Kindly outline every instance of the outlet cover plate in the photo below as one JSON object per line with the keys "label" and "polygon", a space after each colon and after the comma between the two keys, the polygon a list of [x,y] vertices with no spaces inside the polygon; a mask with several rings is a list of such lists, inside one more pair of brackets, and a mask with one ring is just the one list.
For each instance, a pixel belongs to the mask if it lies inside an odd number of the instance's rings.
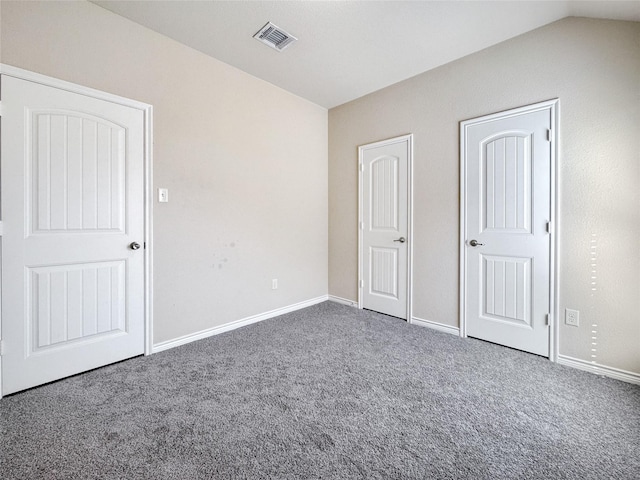
{"label": "outlet cover plate", "polygon": [[565,309],[565,324],[567,325],[579,327],[579,311],[571,309]]}

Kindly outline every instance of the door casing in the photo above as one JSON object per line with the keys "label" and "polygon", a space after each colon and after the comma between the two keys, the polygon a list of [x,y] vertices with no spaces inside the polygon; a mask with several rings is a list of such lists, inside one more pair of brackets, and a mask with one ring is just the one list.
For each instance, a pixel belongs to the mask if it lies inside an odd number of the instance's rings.
{"label": "door casing", "polygon": [[558,257],[558,240],[559,236],[558,213],[558,186],[559,128],[559,114],[560,106],[559,99],[554,99],[521,107],[471,119],[460,122],[460,237],[459,242],[460,260],[459,293],[460,302],[459,313],[460,337],[466,337],[466,312],[467,299],[466,284],[467,238],[466,225],[467,221],[466,202],[467,187],[466,183],[467,163],[466,151],[467,143],[467,129],[474,125],[487,122],[542,110],[549,110],[551,119],[551,155],[550,190],[551,194],[550,229],[550,274],[549,297],[550,301],[549,332],[549,360],[556,362],[558,357],[558,334],[559,330],[558,293],[559,280]]}
{"label": "door casing", "polygon": [[[153,186],[152,182],[153,152],[153,109],[151,105],[72,83],[5,64],[0,64],[0,75],[4,75],[87,96],[134,108],[143,112],[144,118],[144,208],[144,307],[144,327],[145,331],[144,354],[149,356],[152,352],[153,324],[153,220]],[[2,319],[0,310],[0,351],[2,343]],[[2,358],[0,354],[0,385],[2,385]],[[2,234],[2,221],[0,217],[0,242]],[[2,291],[0,285],[0,304],[1,306]],[[0,118],[2,113],[0,96]],[[2,394],[0,388],[0,399]]]}
{"label": "door casing", "polygon": [[364,214],[363,181],[364,183],[364,166],[363,162],[365,150],[403,142],[408,142],[407,191],[407,223],[408,227],[407,236],[407,292],[406,321],[412,324],[412,292],[413,288],[412,275],[413,241],[413,133],[404,135],[368,144],[362,145],[358,147],[358,190],[359,194],[358,207],[358,308],[363,309],[363,265],[365,252],[363,246]]}

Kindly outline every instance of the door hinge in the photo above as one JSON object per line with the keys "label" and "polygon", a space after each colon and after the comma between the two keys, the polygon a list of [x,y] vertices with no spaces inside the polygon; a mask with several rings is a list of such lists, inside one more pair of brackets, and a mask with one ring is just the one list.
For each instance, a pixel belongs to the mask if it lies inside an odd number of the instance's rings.
{"label": "door hinge", "polygon": [[363,280],[359,280],[359,288],[363,288],[364,287],[364,283]]}
{"label": "door hinge", "polygon": [[549,313],[546,314],[545,323],[546,325],[550,325],[551,323],[551,314]]}
{"label": "door hinge", "polygon": [[4,355],[5,353],[5,344],[4,340],[0,340],[0,356]]}
{"label": "door hinge", "polygon": [[547,129],[547,141],[552,141],[553,135],[553,133],[551,129]]}
{"label": "door hinge", "polygon": [[551,222],[547,222],[546,227],[547,233],[552,233],[552,224]]}
{"label": "door hinge", "polygon": [[0,117],[3,116],[3,105],[1,100],[0,103]]}
{"label": "door hinge", "polygon": [[143,249],[146,249],[146,242],[143,242]]}
{"label": "door hinge", "polygon": [[360,163],[360,171],[362,171],[362,173],[365,169],[364,163]]}
{"label": "door hinge", "polygon": [[359,222],[359,226],[360,230],[364,230],[364,222]]}

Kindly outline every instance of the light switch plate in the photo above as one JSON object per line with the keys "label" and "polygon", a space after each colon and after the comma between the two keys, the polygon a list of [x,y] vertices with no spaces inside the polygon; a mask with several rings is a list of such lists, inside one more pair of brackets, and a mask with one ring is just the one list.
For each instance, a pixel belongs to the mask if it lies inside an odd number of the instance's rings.
{"label": "light switch plate", "polygon": [[164,188],[158,188],[158,202],[163,203],[165,203],[169,201],[168,196],[168,189]]}

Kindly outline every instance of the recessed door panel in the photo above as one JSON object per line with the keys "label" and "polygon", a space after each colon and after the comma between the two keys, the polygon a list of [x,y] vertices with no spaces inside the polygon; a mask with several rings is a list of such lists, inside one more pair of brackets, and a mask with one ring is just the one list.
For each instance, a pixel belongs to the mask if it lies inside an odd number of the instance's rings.
{"label": "recessed door panel", "polygon": [[480,178],[482,194],[481,211],[483,230],[500,231],[512,233],[530,233],[531,229],[532,182],[531,159],[531,135],[526,133],[509,133],[485,140],[481,145],[481,163]]}
{"label": "recessed door panel", "polygon": [[53,346],[57,347],[65,345],[70,342],[74,344],[97,335],[127,331],[125,306],[126,302],[125,277],[126,261],[121,261],[28,268],[29,273],[28,294],[31,300],[28,322],[31,328],[30,354]]}
{"label": "recessed door panel", "polygon": [[480,277],[482,296],[482,307],[478,314],[488,320],[504,321],[523,326],[531,326],[531,298],[533,293],[531,287],[531,258],[508,257],[485,255],[481,255],[482,264]]}
{"label": "recessed door panel", "polygon": [[371,295],[384,296],[396,300],[398,299],[398,255],[399,253],[397,248],[388,248],[372,247],[370,253],[371,264],[370,268],[369,291]]}
{"label": "recessed door panel", "polygon": [[126,147],[125,143],[126,135],[123,127],[91,115],[63,110],[30,111],[26,135],[32,139],[33,156],[28,182],[31,186],[31,218],[31,234],[80,233],[89,233],[109,231],[120,232],[124,231],[125,157]]}
{"label": "recessed door panel", "polygon": [[369,201],[370,205],[369,209],[371,216],[369,224],[371,231],[387,231],[398,232],[399,201],[398,203],[399,186],[398,169],[399,158],[391,156],[382,156],[371,163],[371,170],[370,177],[371,181]]}

